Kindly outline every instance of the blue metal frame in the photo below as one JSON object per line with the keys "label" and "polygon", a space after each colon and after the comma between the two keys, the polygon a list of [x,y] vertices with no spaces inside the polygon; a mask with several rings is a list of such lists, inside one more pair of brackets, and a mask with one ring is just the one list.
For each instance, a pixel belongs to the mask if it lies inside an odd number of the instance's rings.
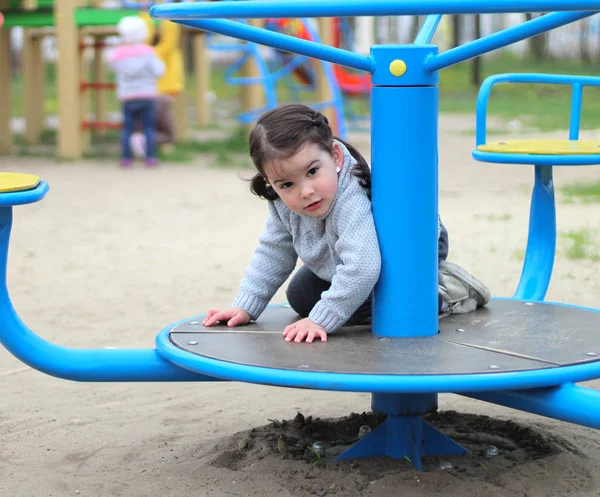
{"label": "blue metal frame", "polygon": [[74,349],[56,345],[43,339],[27,327],[16,313],[11,303],[6,282],[7,261],[10,233],[12,224],[12,206],[37,202],[45,196],[49,189],[48,184],[42,181],[33,189],[19,192],[0,193],[0,341],[7,350],[26,364],[47,374],[61,378],[79,381],[108,381],[112,382],[139,381],[211,381],[216,379],[179,368],[164,359],[154,349]]}
{"label": "blue metal frame", "polygon": [[246,2],[226,1],[201,4],[166,4],[155,6],[150,14],[157,19],[175,20],[219,18],[274,18],[319,17],[370,16],[450,14],[519,13],[533,12],[574,11],[590,10],[596,13],[599,9],[597,0],[425,0],[374,0],[367,2],[363,0],[346,0],[342,3],[337,0],[322,0],[311,2],[303,0],[287,0],[283,2],[275,1]]}
{"label": "blue metal frame", "polygon": [[[527,248],[521,278],[513,298],[542,301],[546,294],[551,280],[556,244],[556,217],[552,166],[579,165],[593,165],[600,164],[600,154],[578,155],[553,155],[494,153],[476,150],[472,153],[475,159],[487,162],[533,164],[535,168],[535,179],[531,202]],[[583,90],[584,87],[600,87],[600,78],[588,76],[556,75],[550,74],[511,74],[492,75],[483,82],[479,92],[476,110],[476,146],[485,145],[487,137],[487,108],[492,88],[498,84],[539,84],[572,85],[571,113],[569,125],[569,140],[577,140],[579,136]]]}
{"label": "blue metal frame", "polygon": [[[509,73],[490,76],[483,81],[479,92],[476,107],[476,146],[486,144],[487,132],[487,107],[492,88],[498,84],[538,84],[569,85],[573,86],[573,95],[571,105],[571,116],[569,126],[569,140],[575,140],[579,139],[579,130],[583,87],[600,87],[600,77],[527,73]],[[600,154],[595,155],[573,156],[539,155],[526,155],[528,161],[523,163],[529,164],[544,165],[549,161],[547,165],[590,165],[600,163]],[[512,157],[518,157],[522,154],[495,154],[487,153],[491,156],[501,156],[504,160],[496,162],[517,163]],[[487,157],[485,152],[480,152],[479,157]],[[539,163],[538,158],[542,158],[545,162]],[[594,160],[597,162],[584,162],[584,160]],[[575,162],[580,158],[582,162]]]}
{"label": "blue metal frame", "polygon": [[[162,4],[150,9],[154,18],[176,20],[184,25],[231,36],[370,72],[372,76],[373,209],[382,253],[382,273],[374,295],[373,332],[397,338],[437,333],[437,70],[469,58],[594,14],[600,7],[597,0],[372,0],[317,0]],[[524,372],[451,375],[367,375],[278,370],[216,361],[181,350],[169,341],[170,325],[156,337],[157,350],[75,350],[57,346],[38,337],[21,322],[11,306],[6,285],[6,261],[13,206],[42,199],[48,188],[44,182],[30,192],[0,194],[0,323],[0,341],[21,360],[51,375],[83,381],[205,381],[226,379],[283,386],[331,390],[371,392],[373,408],[388,415],[388,421],[343,454],[341,458],[384,454],[396,458],[407,457],[420,470],[422,454],[458,454],[465,450],[423,423],[420,416],[436,408],[438,392],[452,392],[600,429],[600,393],[570,384],[600,377],[600,361]],[[373,47],[369,57],[248,26],[239,22],[209,18],[319,17],[334,16],[432,14],[427,19],[412,46]],[[534,156],[535,177],[528,248],[517,296],[533,300],[543,300],[551,277],[555,238],[554,204],[551,165],[557,165],[557,156]],[[435,45],[429,45],[443,14],[533,12],[559,11],[438,55]],[[569,139],[577,139],[583,87],[588,84],[598,86],[596,79],[570,78],[574,93]],[[491,86],[501,78],[484,83],[478,107],[478,144],[485,142],[485,104]],[[475,152],[474,157],[485,161],[516,162],[525,158],[514,155]],[[561,159],[563,165],[591,163],[598,155]],[[405,328],[394,327],[400,316]],[[419,281],[407,289],[404,281]],[[535,82],[549,82],[548,76]]]}

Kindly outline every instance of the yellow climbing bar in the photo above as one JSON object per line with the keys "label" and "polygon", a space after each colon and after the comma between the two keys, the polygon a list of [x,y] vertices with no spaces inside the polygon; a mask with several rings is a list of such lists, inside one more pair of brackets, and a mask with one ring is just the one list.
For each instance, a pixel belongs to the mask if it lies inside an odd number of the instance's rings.
{"label": "yellow climbing bar", "polygon": [[41,179],[40,177],[32,174],[20,173],[0,172],[0,193],[23,191],[33,189],[40,183]]}
{"label": "yellow climbing bar", "polygon": [[477,147],[477,151],[486,152],[514,154],[551,155],[583,155],[600,154],[600,140],[567,140],[545,139],[531,139],[529,140],[509,140],[484,144]]}

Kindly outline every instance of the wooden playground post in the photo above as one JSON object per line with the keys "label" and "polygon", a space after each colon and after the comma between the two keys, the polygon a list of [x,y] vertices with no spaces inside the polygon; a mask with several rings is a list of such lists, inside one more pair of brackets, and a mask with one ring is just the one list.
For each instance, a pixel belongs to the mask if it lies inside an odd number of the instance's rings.
{"label": "wooden playground post", "polygon": [[[97,34],[93,35],[94,41],[94,55],[92,69],[92,80],[95,82],[106,82],[106,66],[103,59],[104,45],[107,36],[103,34]],[[94,107],[95,121],[107,122],[107,90],[95,91]],[[99,127],[95,131],[95,135],[102,136],[106,135],[106,128]]]}
{"label": "wooden playground post", "polygon": [[26,97],[24,102],[25,120],[26,128],[25,135],[26,141],[30,144],[38,143],[44,123],[44,105],[45,75],[45,67],[41,50],[41,43],[42,37],[37,35],[29,29],[25,29],[23,41],[23,68],[24,94]]}
{"label": "wooden playground post", "polygon": [[[265,105],[265,101],[263,85],[259,83],[248,85],[242,85],[242,108],[244,113],[261,108]],[[256,78],[260,77],[260,72],[257,63],[253,58],[249,58],[242,68],[242,76],[248,78]],[[255,19],[251,20],[248,20],[248,24],[255,27],[262,28],[264,25],[264,20],[260,19]],[[244,127],[249,134],[254,124],[249,124]]]}
{"label": "wooden playground post", "polygon": [[80,72],[79,67],[79,40],[78,29],[75,23],[75,11],[78,5],[78,0],[60,0],[54,2],[54,8],[57,44],[59,56],[57,66],[58,113],[60,122],[57,139],[58,149],[58,156],[62,158],[80,158],[82,154],[81,111],[79,79]]}
{"label": "wooden playground post", "polygon": [[210,125],[211,103],[207,101],[207,96],[210,90],[210,73],[211,69],[209,53],[206,41],[206,35],[203,31],[193,35],[194,46],[195,95],[196,111],[198,125],[204,127]]}
{"label": "wooden playground post", "polygon": [[[319,103],[332,101],[333,95],[323,68],[323,62],[315,61],[314,66],[316,70],[316,83],[317,99]],[[334,18],[318,18],[319,34],[321,41],[324,45],[333,46],[334,42]],[[328,119],[334,134],[338,136],[339,130],[339,123],[337,123],[333,105],[324,108],[322,112]]]}
{"label": "wooden playground post", "polygon": [[12,145],[12,137],[11,122],[12,118],[11,85],[11,64],[10,41],[10,31],[5,28],[0,28],[0,153],[10,153]]}
{"label": "wooden playground post", "polygon": [[[188,124],[188,117],[187,98],[185,84],[184,87],[175,98],[174,105],[174,139],[177,144],[186,138],[186,132]],[[179,44],[182,55],[184,80],[186,73],[186,64],[188,60],[189,50],[188,40],[191,35],[190,33],[191,29],[180,28]]]}
{"label": "wooden playground post", "polygon": [[78,46],[81,47],[79,51],[79,86],[78,91],[80,106],[80,112],[79,123],[81,146],[81,153],[84,153],[90,149],[91,145],[91,128],[83,128],[83,122],[90,121],[91,101],[91,92],[94,91],[90,87],[84,88],[81,83],[90,81],[90,64],[87,56],[86,37],[83,33],[79,32],[78,41]]}

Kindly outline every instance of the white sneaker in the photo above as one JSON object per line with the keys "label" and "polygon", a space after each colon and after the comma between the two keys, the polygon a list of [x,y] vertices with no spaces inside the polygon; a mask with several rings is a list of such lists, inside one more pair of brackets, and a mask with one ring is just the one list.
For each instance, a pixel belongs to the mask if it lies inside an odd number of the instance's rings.
{"label": "white sneaker", "polygon": [[129,142],[133,155],[138,158],[146,158],[146,140],[145,136],[141,133],[133,133],[130,138]]}
{"label": "white sneaker", "polygon": [[490,292],[484,284],[459,266],[451,262],[445,261],[441,261],[439,265],[439,275],[438,290],[442,297],[443,302],[446,304],[446,311],[452,314],[458,314],[467,313],[473,311],[477,308],[486,305],[490,299]]}

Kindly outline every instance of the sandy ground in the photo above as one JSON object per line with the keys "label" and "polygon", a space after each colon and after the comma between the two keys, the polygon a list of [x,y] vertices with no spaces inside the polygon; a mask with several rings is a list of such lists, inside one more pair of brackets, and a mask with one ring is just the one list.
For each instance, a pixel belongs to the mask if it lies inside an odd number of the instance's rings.
{"label": "sandy ground", "polygon": [[[450,395],[440,395],[440,409],[491,416],[495,420],[512,420],[555,441],[562,448],[557,454],[491,474],[487,470],[468,476],[432,468],[420,474],[402,464],[362,464],[362,468],[322,468],[267,452],[257,457],[250,449],[237,464],[225,461],[234,446],[243,453],[245,432],[269,424],[269,419],[292,420],[300,410],[306,417],[337,418],[370,410],[370,395],[287,389],[237,383],[83,384],[57,379],[29,369],[0,348],[0,495],[13,497],[70,496],[289,496],[324,495],[385,497],[392,495],[432,496],[437,494],[487,496],[598,495],[600,466],[600,435],[596,431]],[[58,163],[53,160],[4,158],[0,158],[0,170],[37,173],[52,186],[47,198],[40,203],[16,208],[9,261],[8,282],[15,309],[31,328],[50,341],[77,348],[114,346],[152,348],[155,334],[168,324],[204,312],[208,306],[229,306],[266,218],[266,204],[251,196],[239,175],[250,176],[250,171],[214,169],[208,157],[193,164],[165,164],[157,170],[119,170],[113,162]],[[472,128],[472,118],[443,116],[440,125],[440,210],[451,235],[451,259],[465,266],[489,285],[495,296],[510,296],[518,281],[526,237],[532,167],[484,164],[471,159],[474,137],[460,131]],[[572,261],[564,256],[567,241],[561,239],[549,300],[600,307],[600,265],[589,260]],[[589,228],[595,238],[595,250],[599,252],[600,211],[597,206],[559,203],[559,232]],[[557,187],[579,180],[600,178],[600,168],[561,169],[554,173]],[[354,143],[368,156],[369,146],[364,136]],[[283,291],[273,301],[284,301]]]}

